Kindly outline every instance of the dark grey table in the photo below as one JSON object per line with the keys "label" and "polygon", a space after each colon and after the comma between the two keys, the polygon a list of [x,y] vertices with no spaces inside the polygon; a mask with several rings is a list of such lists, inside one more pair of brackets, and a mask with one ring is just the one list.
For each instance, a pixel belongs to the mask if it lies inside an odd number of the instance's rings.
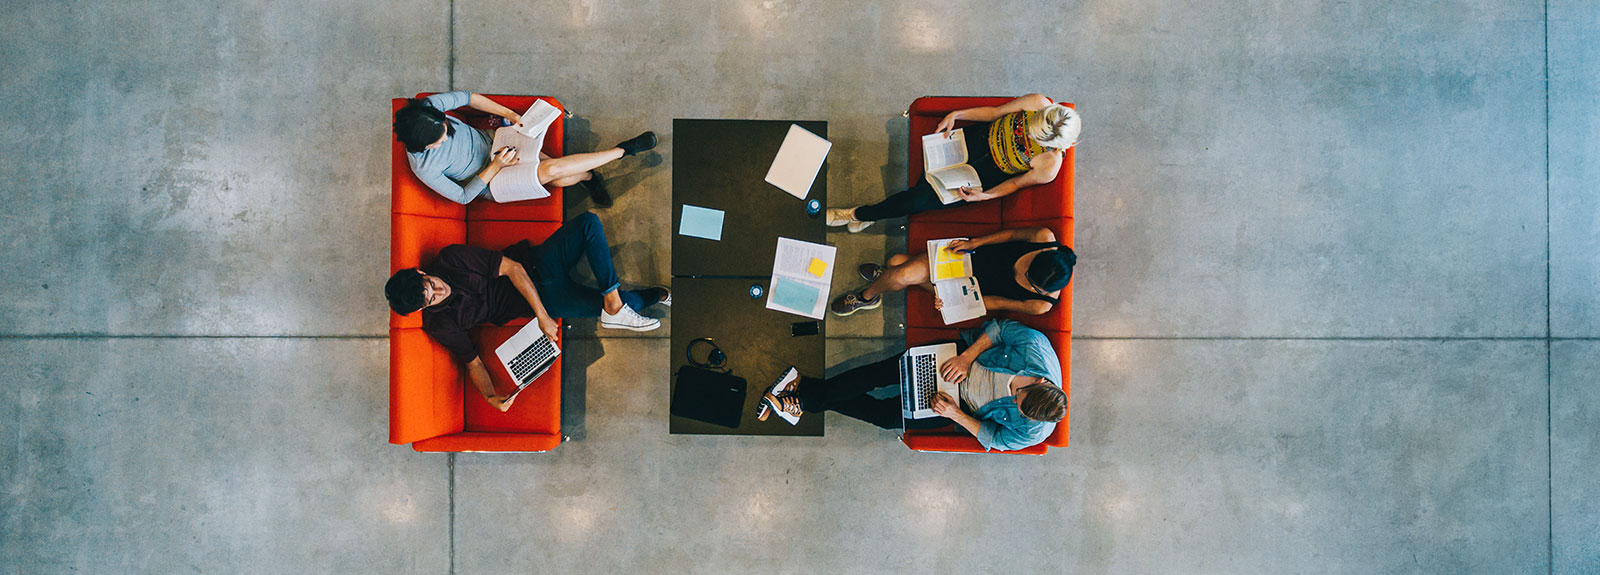
{"label": "dark grey table", "polygon": [[[821,216],[808,216],[804,203],[763,180],[792,123],[826,138],[826,121],[675,120],[673,124],[672,256],[674,314],[671,341],[672,386],[676,388],[676,373],[686,363],[685,350],[695,339],[711,337],[728,356],[728,368],[749,384],[739,427],[730,428],[669,414],[671,434],[822,436],[824,415],[808,413],[793,427],[774,413],[765,423],[754,417],[763,391],[791,364],[805,376],[823,376],[826,326],[820,322],[818,335],[792,337],[791,324],[815,320],[764,308],[778,237],[825,244],[825,227]],[[725,211],[720,242],[677,234],[685,203]],[[807,196],[827,206],[825,162]],[[764,293],[759,299],[749,296],[750,286],[759,285]],[[696,357],[703,358],[708,348],[701,346]]]}
{"label": "dark grey table", "polygon": [[[769,277],[778,236],[825,244],[825,227],[820,214],[814,217],[806,214],[805,203],[763,180],[791,124],[796,124],[826,139],[827,122],[813,121],[703,120],[678,119],[673,121],[672,232],[672,274],[676,277],[717,276]],[[682,216],[682,205],[687,204],[725,211],[721,241],[715,241],[677,234]],[[827,205],[827,166],[825,162],[806,197]]]}

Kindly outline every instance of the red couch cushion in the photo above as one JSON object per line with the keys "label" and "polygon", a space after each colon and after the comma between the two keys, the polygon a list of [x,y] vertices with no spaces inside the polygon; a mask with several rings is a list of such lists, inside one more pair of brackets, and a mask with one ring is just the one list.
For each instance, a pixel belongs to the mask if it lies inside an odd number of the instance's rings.
{"label": "red couch cushion", "polygon": [[[511,409],[503,413],[490,406],[473,384],[463,378],[463,392],[468,398],[465,402],[465,431],[481,432],[547,433],[559,435],[561,417],[561,358],[558,357],[554,366],[520,393]],[[473,329],[472,338],[481,351],[481,356],[497,389],[507,391],[514,387],[513,380],[494,355],[494,349],[511,337],[521,328],[517,326],[496,326],[484,325]]]}

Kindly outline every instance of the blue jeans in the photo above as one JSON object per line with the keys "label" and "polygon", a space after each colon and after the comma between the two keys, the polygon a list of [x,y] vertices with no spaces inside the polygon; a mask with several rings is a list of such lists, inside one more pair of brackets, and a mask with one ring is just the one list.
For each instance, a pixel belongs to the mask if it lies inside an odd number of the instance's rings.
{"label": "blue jeans", "polygon": [[[586,212],[567,221],[541,244],[531,247],[524,265],[530,269],[530,275],[543,305],[551,316],[562,318],[598,316],[603,309],[604,296],[619,289],[620,283],[609,252],[609,248],[600,219],[593,213]],[[638,311],[659,301],[653,290],[629,290],[618,293],[624,305]],[[578,283],[569,276],[570,272],[585,256],[598,282],[605,289],[596,289]]]}

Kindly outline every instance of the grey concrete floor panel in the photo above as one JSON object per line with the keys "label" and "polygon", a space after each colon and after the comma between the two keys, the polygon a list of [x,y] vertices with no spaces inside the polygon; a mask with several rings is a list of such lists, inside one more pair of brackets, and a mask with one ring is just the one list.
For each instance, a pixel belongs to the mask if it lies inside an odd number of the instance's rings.
{"label": "grey concrete floor panel", "polygon": [[[606,347],[587,368],[587,437],[542,455],[521,457],[463,455],[457,459],[457,568],[463,574],[516,572],[531,564],[553,572],[614,572],[644,565],[665,572],[980,572],[998,565],[1051,572],[1216,573],[1269,572],[1528,572],[1546,565],[1545,352],[1542,342],[1340,342],[1082,341],[1075,343],[1073,445],[1041,457],[920,454],[905,449],[891,433],[842,417],[830,417],[826,437],[818,439],[664,436],[666,386],[638,387],[639,357],[656,366],[665,341],[603,340],[569,345]],[[897,340],[862,338],[830,342],[829,361],[841,368],[882,356]]]}
{"label": "grey concrete floor panel", "polygon": [[1546,356],[1543,342],[1076,341],[1073,360],[1073,447],[1049,454],[1086,477],[1080,491],[1060,491],[1071,499],[1071,572],[1146,573],[1528,573],[1546,570]]}
{"label": "grey concrete floor panel", "polygon": [[1592,0],[1557,0],[1550,3],[1549,29],[1550,101],[1549,140],[1551,331],[1557,337],[1600,337],[1600,110],[1595,106],[1596,94],[1600,92],[1600,56],[1593,47],[1600,41],[1600,4]]}
{"label": "grey concrete floor panel", "polygon": [[0,573],[19,575],[66,573],[444,573],[448,566],[448,471],[445,459],[387,444],[386,345],[382,340],[188,339],[0,340],[0,364],[7,366],[0,411],[8,416],[0,452],[4,483],[0,493]]}
{"label": "grey concrete floor panel", "polygon": [[1,197],[9,207],[0,230],[0,268],[27,271],[28,280],[1,286],[0,331],[8,334],[315,335],[380,334],[386,328],[380,287],[387,269],[389,117],[386,99],[445,81],[447,70],[447,3],[442,0],[403,0],[376,9],[369,3],[171,5],[154,1],[78,4],[9,2],[0,29],[6,39],[0,74],[0,138],[14,143],[0,164]]}
{"label": "grey concrete floor panel", "polygon": [[1596,385],[1596,374],[1600,374],[1600,341],[1556,342],[1552,348],[1551,485],[1553,572],[1565,575],[1591,573],[1600,568],[1600,479],[1594,471],[1600,467],[1600,437],[1595,433],[1600,427],[1600,386]]}

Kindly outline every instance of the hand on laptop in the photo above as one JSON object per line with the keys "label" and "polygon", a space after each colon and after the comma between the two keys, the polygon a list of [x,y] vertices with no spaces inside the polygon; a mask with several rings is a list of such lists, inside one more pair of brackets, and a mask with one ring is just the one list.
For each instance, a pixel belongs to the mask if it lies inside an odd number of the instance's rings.
{"label": "hand on laptop", "polygon": [[942,392],[937,392],[933,397],[930,406],[931,409],[940,416],[953,419],[957,415],[961,413],[959,405],[950,395]]}
{"label": "hand on laptop", "polygon": [[537,318],[541,331],[553,342],[559,341],[560,325],[558,321],[548,317]]}
{"label": "hand on laptop", "polygon": [[939,367],[941,376],[947,381],[954,383],[959,383],[965,379],[973,360],[968,358],[961,354],[958,354],[945,362]]}

